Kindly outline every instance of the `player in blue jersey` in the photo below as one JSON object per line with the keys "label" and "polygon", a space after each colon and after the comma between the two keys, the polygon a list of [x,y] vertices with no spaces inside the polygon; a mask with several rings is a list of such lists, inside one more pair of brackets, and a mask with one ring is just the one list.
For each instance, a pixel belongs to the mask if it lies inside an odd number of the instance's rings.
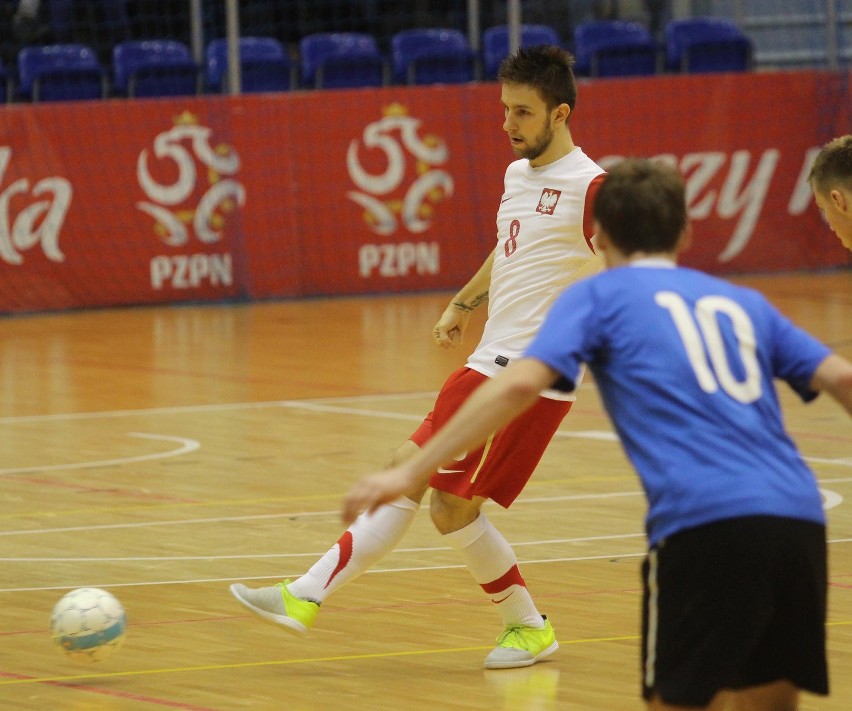
{"label": "player in blue jersey", "polygon": [[673,168],[638,158],[615,166],[600,188],[594,211],[607,271],[569,287],[556,301],[540,331],[521,358],[476,391],[461,409],[414,458],[392,469],[363,478],[344,501],[343,519],[373,508],[426,479],[456,453],[476,445],[525,410],[543,388],[573,389],[584,363],[592,369],[605,406],[645,489],[649,505],[646,525],[650,550],[643,566],[643,695],[652,710],[693,708],[789,711],[797,708],[799,689],[828,694],[825,631],[827,581],[825,519],[816,480],[784,430],[773,378],[784,379],[805,402],[826,390],[852,415],[852,365],[786,319],[758,293],[675,264],[676,255],[690,240],[683,179]]}
{"label": "player in blue jersey", "polygon": [[831,229],[847,249],[852,250],[852,133],[834,139],[823,146],[815,159],[809,174],[809,182],[812,188],[817,205]]}

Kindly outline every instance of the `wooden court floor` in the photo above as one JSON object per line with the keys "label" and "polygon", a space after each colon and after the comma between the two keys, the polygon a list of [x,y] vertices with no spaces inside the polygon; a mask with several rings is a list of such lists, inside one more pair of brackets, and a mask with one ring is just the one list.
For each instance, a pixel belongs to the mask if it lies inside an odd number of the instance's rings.
{"label": "wooden court floor", "polygon": [[[310,635],[300,640],[253,618],[233,601],[226,588],[235,580],[257,586],[302,573],[340,534],[339,499],[358,476],[377,466],[416,426],[446,376],[475,344],[481,324],[476,321],[463,353],[439,351],[429,333],[449,294],[433,294],[264,304],[106,310],[0,319],[0,709],[185,710],[293,709],[302,711],[463,709],[609,711],[639,708],[639,566],[643,553],[643,498],[602,411],[593,383],[587,383],[525,493],[508,513],[492,505],[487,513],[514,546],[538,607],[552,619],[562,649],[548,661],[523,670],[485,672],[480,665],[499,630],[499,619],[454,553],[442,544],[423,511],[401,547],[368,573],[327,600]],[[830,521],[830,581],[829,646],[834,694],[826,699],[804,696],[802,710],[849,711],[852,702],[852,422],[827,397],[803,406],[781,386],[787,424],[821,482]],[[71,664],[51,641],[47,628],[51,607],[66,590],[82,586],[106,587],[121,599],[129,615],[129,632],[124,647],[112,658],[89,668]],[[847,357],[852,357],[852,271],[736,280],[762,289],[786,313]]]}

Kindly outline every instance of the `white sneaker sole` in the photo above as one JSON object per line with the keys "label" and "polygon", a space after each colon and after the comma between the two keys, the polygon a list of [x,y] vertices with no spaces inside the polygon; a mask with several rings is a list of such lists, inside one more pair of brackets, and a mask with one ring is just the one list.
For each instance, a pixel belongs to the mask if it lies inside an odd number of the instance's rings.
{"label": "white sneaker sole", "polygon": [[306,636],[309,630],[306,626],[289,616],[272,613],[257,607],[241,596],[240,591],[244,586],[237,584],[232,584],[229,589],[232,594],[239,603],[264,620],[281,627],[292,634],[302,637]]}
{"label": "white sneaker sole", "polygon": [[558,641],[554,641],[551,645],[546,648],[536,656],[530,659],[495,661],[490,662],[486,659],[484,666],[485,669],[507,669],[527,667],[532,665],[550,655],[559,649]]}

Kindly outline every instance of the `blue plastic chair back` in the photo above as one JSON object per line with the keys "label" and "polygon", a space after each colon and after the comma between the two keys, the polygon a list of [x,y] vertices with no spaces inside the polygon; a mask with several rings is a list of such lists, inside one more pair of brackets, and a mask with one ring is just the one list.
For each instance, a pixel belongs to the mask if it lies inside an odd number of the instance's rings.
{"label": "blue plastic chair back", "polygon": [[461,31],[453,29],[412,29],[398,32],[393,35],[391,42],[394,79],[397,83],[406,84],[464,83],[474,81],[476,64],[474,53],[466,37]]}
{"label": "blue plastic chair back", "polygon": [[308,35],[299,40],[302,86],[313,88],[374,87],[383,85],[385,78],[385,61],[375,38],[370,34],[341,32],[343,33],[317,33]]}
{"label": "blue plastic chair back", "polygon": [[[483,66],[485,79],[495,79],[501,63],[509,53],[509,31],[507,25],[501,25],[488,28],[483,32]],[[527,47],[538,45],[552,45],[561,46],[561,41],[558,33],[552,26],[539,24],[521,24],[520,29],[520,46]]]}
{"label": "blue plastic chair back", "polygon": [[593,21],[579,24],[575,29],[574,37],[575,43],[576,73],[588,76],[603,77],[649,75],[655,74],[657,70],[658,54],[658,47],[648,29],[638,23],[619,21]]}
{"label": "blue plastic chair back", "polygon": [[122,94],[131,97],[148,97],[193,95],[197,93],[199,70],[187,46],[181,42],[170,40],[123,41],[113,48],[112,59],[115,87]]}
{"label": "blue plastic chair back", "polygon": [[59,44],[55,45],[24,47],[18,53],[19,94],[23,98],[35,101],[91,100],[105,97],[105,73],[92,48],[81,44]]}
{"label": "blue plastic chair back", "polygon": [[[242,93],[287,91],[293,87],[293,65],[282,43],[272,37],[242,37],[239,42]],[[216,92],[224,92],[227,88],[228,48],[226,39],[218,39],[210,42],[206,49],[207,83],[210,90]]]}
{"label": "blue plastic chair back", "polygon": [[733,22],[719,18],[692,18],[688,19],[670,21],[665,27],[666,51],[666,66],[670,71],[691,73],[745,71],[751,68],[753,50],[753,43]]}

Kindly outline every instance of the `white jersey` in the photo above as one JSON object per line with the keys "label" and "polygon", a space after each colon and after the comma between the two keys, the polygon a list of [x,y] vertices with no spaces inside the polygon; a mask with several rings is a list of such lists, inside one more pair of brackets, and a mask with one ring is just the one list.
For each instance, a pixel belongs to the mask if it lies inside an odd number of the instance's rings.
{"label": "white jersey", "polygon": [[[584,220],[591,225],[591,216],[584,214],[591,206],[587,199],[591,181],[605,172],[578,147],[557,161],[541,167],[532,167],[527,159],[516,160],[507,167],[504,183],[505,187],[497,215],[497,239],[488,297],[488,316],[480,343],[468,359],[467,366],[491,378],[511,360],[522,355],[541,325],[552,303],[568,284],[598,271],[604,265],[591,248],[591,228],[584,235]],[[557,399],[574,399],[572,395],[547,390],[543,395]]]}

